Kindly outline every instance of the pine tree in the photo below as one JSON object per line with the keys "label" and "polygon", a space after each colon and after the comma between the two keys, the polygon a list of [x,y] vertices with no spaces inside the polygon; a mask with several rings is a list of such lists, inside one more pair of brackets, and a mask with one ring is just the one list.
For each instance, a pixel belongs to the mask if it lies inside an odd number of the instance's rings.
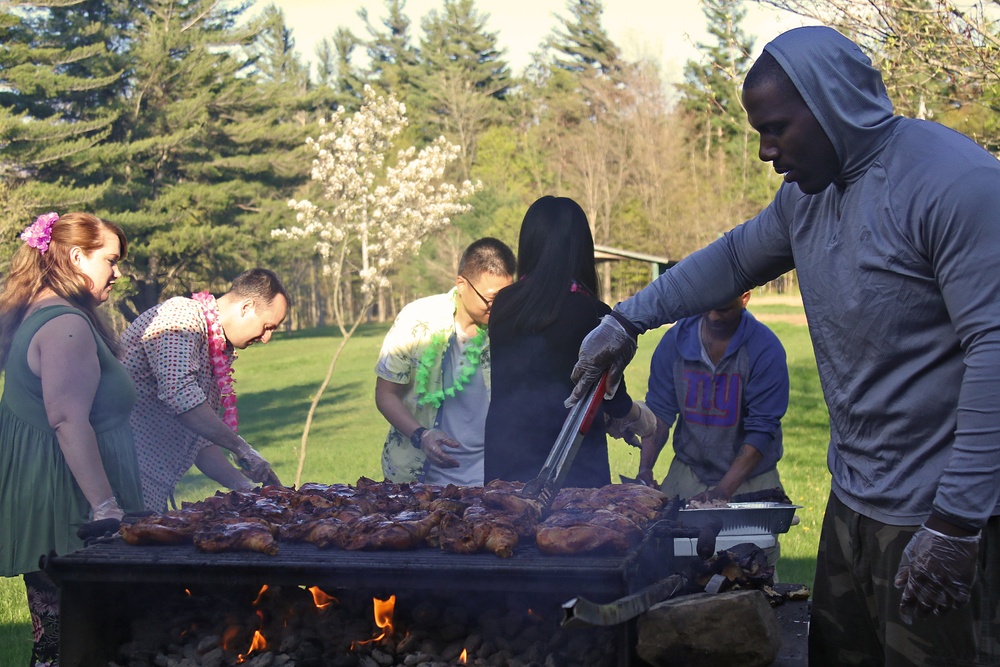
{"label": "pine tree", "polygon": [[381,22],[384,30],[380,30],[371,23],[366,9],[359,10],[358,14],[365,23],[369,38],[364,44],[371,63],[364,79],[385,93],[392,94],[404,101],[410,89],[412,76],[419,61],[419,55],[410,43],[410,30],[411,22],[404,12],[406,0],[385,0],[385,6],[388,14]]}
{"label": "pine tree", "polygon": [[558,51],[554,62],[559,68],[575,72],[584,72],[592,70],[604,75],[613,75],[620,66],[620,52],[603,27],[601,22],[604,9],[601,0],[570,0],[568,7],[574,20],[562,19],[562,31],[557,29],[549,44]]}
{"label": "pine tree", "polygon": [[[746,35],[740,26],[746,15],[742,0],[703,0],[703,12],[707,20],[707,31],[717,40],[712,44],[698,43],[697,48],[705,55],[702,62],[689,60],[684,67],[685,83],[678,86],[682,96],[682,105],[685,110],[701,119],[706,127],[706,150],[710,150],[712,143],[722,144],[727,151],[733,151],[733,142],[741,143],[745,128],[745,115],[739,98],[743,80],[752,63],[751,58],[754,40]],[[741,151],[741,147],[737,145],[734,150]]]}
{"label": "pine tree", "polygon": [[[180,4],[171,0],[143,0],[134,31],[139,35],[130,48],[129,106],[120,121],[122,132],[114,184],[101,200],[107,215],[119,221],[130,236],[130,274],[134,291],[120,307],[129,318],[167,297],[205,287],[221,291],[237,273],[259,262],[268,229],[259,229],[282,199],[307,178],[308,160],[300,146],[309,128],[296,114],[304,79],[294,60],[287,58],[286,30],[276,14],[239,28],[243,7],[231,8],[210,0],[194,0]],[[267,72],[255,68],[262,60],[247,56],[247,46],[258,55],[270,46]]]}
{"label": "pine tree", "polygon": [[461,147],[458,165],[463,179],[469,179],[479,136],[493,123],[498,121],[503,112],[503,101],[512,85],[509,69],[497,44],[496,34],[485,31],[486,17],[476,11],[473,0],[445,0],[441,13],[432,10],[422,22],[423,36],[420,50],[424,58],[413,77],[414,89],[410,96],[414,115],[426,118],[421,124],[424,143],[442,134]]}
{"label": "pine tree", "polygon": [[14,10],[8,4],[0,12],[0,142],[3,152],[0,168],[8,193],[0,202],[6,214],[17,214],[18,224],[30,222],[23,219],[25,207],[34,213],[82,208],[100,197],[110,183],[103,166],[110,157],[101,147],[110,135],[121,108],[122,65],[108,49],[114,26],[125,20],[114,3],[75,2],[73,21],[67,20],[66,3],[52,2],[37,6],[24,3]]}

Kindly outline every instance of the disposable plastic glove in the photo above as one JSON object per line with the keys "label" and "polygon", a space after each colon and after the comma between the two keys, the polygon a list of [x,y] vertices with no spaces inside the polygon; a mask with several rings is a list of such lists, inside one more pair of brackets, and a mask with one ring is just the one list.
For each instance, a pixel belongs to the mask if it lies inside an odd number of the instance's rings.
{"label": "disposable plastic glove", "polygon": [[444,431],[439,429],[428,429],[421,436],[421,448],[425,453],[430,461],[441,468],[451,468],[460,466],[459,461],[449,455],[445,448],[460,449],[461,444]]}
{"label": "disposable plastic glove", "polygon": [[116,498],[113,496],[96,505],[91,506],[91,522],[95,522],[107,519],[111,519],[120,520],[124,516],[124,512],[119,505]]}
{"label": "disposable plastic glove", "polygon": [[900,607],[900,617],[906,624],[912,624],[914,617],[922,618],[932,614],[940,614],[968,602],[975,578],[980,536],[960,537],[949,536],[923,526],[914,535],[904,550],[895,580],[895,587],[903,589]]}
{"label": "disposable plastic glove", "polygon": [[238,464],[248,478],[252,481],[267,485],[280,485],[280,481],[272,470],[268,462],[255,450],[245,441],[241,440],[240,449],[236,452]]}
{"label": "disposable plastic glove", "polygon": [[629,444],[636,447],[641,447],[641,438],[648,437],[654,434],[657,424],[656,417],[643,401],[633,401],[633,405],[628,414],[623,417],[609,420],[606,428],[607,434],[615,438],[622,439]]}
{"label": "disposable plastic glove", "polygon": [[625,368],[634,356],[637,349],[637,340],[626,331],[622,324],[612,315],[605,315],[594,329],[586,336],[581,344],[578,360],[571,374],[575,386],[571,394],[564,403],[568,409],[584,398],[589,388],[599,381],[602,374],[607,370],[608,376],[605,398],[609,399],[613,397],[619,385]]}

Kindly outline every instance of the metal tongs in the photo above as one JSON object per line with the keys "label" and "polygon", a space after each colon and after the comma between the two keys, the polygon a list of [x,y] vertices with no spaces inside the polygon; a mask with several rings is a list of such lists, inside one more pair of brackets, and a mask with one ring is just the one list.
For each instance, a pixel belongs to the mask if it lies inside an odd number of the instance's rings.
{"label": "metal tongs", "polygon": [[565,481],[566,475],[585,436],[589,431],[598,410],[603,400],[607,383],[606,372],[588,391],[585,397],[571,408],[559,434],[538,476],[524,485],[520,496],[538,499],[542,503],[543,508],[547,509]]}

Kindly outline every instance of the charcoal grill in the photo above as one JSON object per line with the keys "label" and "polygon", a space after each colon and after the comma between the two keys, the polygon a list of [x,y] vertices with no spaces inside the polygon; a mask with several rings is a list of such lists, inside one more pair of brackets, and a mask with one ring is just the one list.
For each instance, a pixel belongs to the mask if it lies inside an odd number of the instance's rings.
{"label": "charcoal grill", "polygon": [[[195,586],[248,587],[283,585],[318,586],[325,590],[340,589],[394,592],[401,590],[430,590],[460,593],[483,591],[551,594],[556,604],[579,594],[599,603],[614,600],[673,572],[673,534],[663,531],[650,531],[645,540],[627,555],[552,556],[541,554],[534,545],[519,545],[511,558],[502,559],[492,554],[459,555],[428,548],[402,552],[322,550],[310,544],[282,543],[276,556],[245,552],[201,553],[192,546],[128,546],[120,540],[94,545],[68,555],[48,557],[45,570],[61,585],[61,664],[65,667],[106,666],[118,647],[127,641],[128,620],[166,592]],[[618,644],[619,665],[632,665],[635,640],[633,624],[621,625]]]}

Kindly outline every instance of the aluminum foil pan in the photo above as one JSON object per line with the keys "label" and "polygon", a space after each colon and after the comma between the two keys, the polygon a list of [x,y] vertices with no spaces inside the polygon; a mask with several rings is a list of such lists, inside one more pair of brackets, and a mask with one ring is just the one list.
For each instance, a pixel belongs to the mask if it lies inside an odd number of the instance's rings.
{"label": "aluminum foil pan", "polygon": [[686,527],[701,528],[709,525],[713,519],[717,518],[722,520],[722,528],[718,535],[753,535],[786,533],[794,521],[795,510],[803,506],[782,504],[773,502],[746,502],[742,503],[730,503],[728,507],[720,508],[686,509],[680,510],[678,520]]}

